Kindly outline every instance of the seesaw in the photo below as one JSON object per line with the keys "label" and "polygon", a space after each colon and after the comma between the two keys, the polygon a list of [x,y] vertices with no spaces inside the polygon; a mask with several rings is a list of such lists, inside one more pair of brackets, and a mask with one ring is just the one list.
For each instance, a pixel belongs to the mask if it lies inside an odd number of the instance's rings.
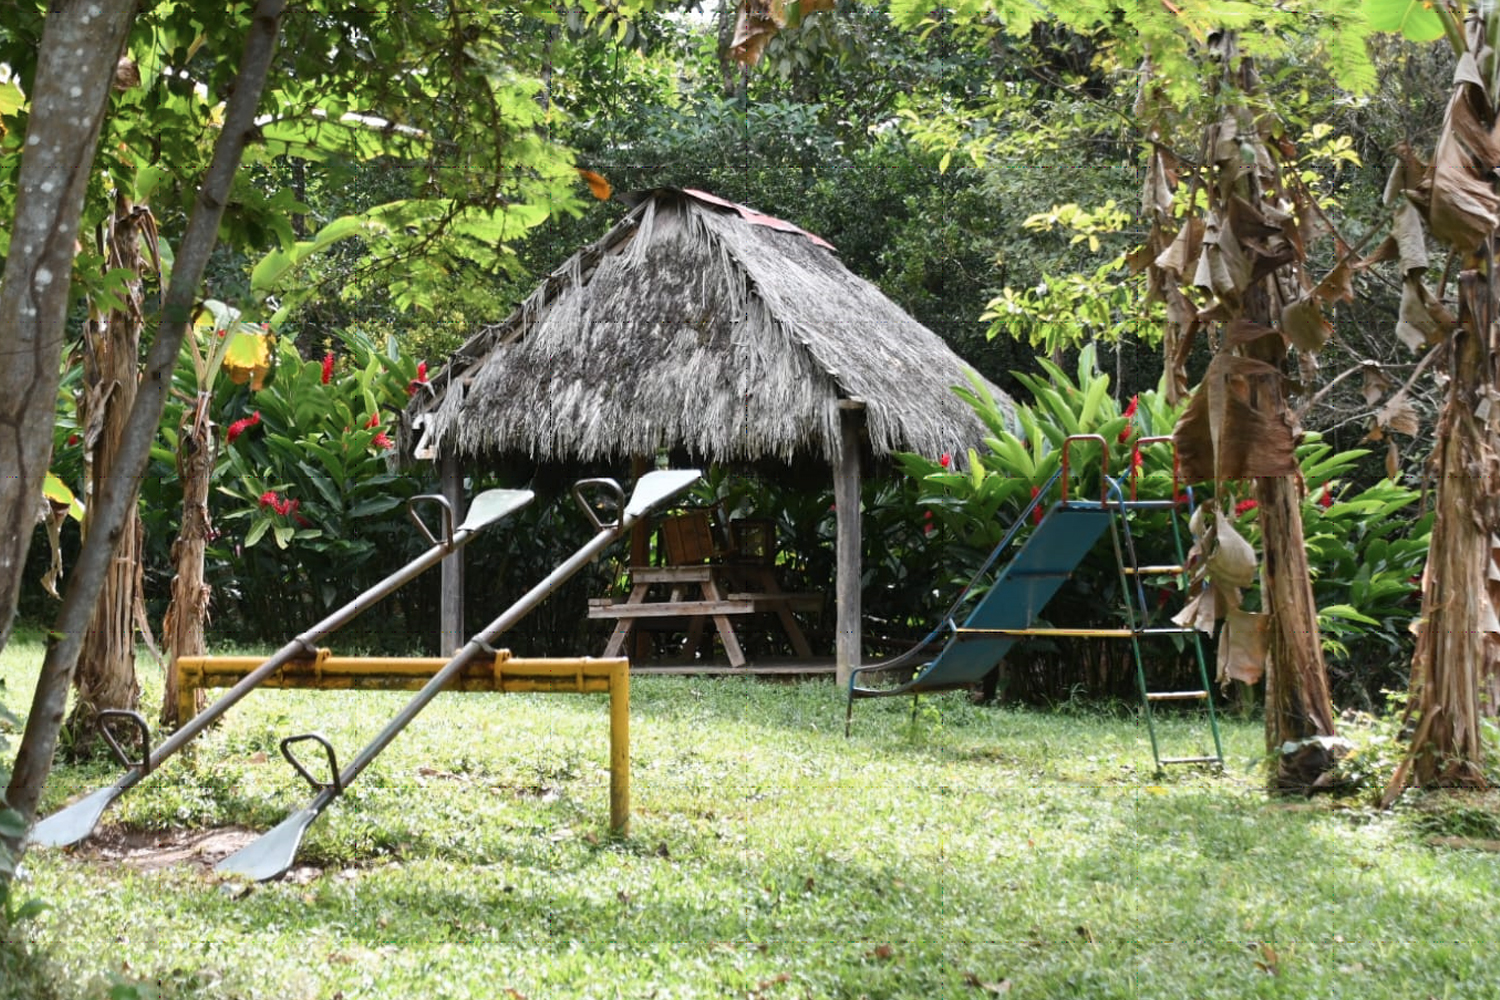
{"label": "seesaw", "polygon": [[[477,663],[488,661],[503,675],[512,668],[506,665],[509,655],[491,645],[550,594],[649,513],[676,497],[700,478],[698,470],[671,470],[647,473],[638,482],[628,504],[620,487],[611,480],[590,480],[575,485],[574,495],[596,529],[595,536],[470,640],[424,684],[415,696],[343,770],[339,770],[333,746],[319,734],[310,733],[282,740],[282,753],[315,790],[314,799],[259,838],[214,866],[219,873],[244,876],[260,881],[278,877],[291,867],[307,829],[319,816],[441,691]],[[290,750],[296,742],[317,742],[326,753],[330,780],[319,780]],[[611,520],[603,521],[585,495],[590,489],[609,493],[617,512]],[[612,721],[619,722],[624,709],[612,690]],[[584,661],[566,661],[561,671],[582,670]],[[621,804],[618,784],[612,794],[612,807]],[[611,810],[617,829],[624,829],[624,816],[616,817]],[[584,689],[580,672],[577,690]]]}
{"label": "seesaw", "polygon": [[[137,711],[105,710],[100,712],[101,732],[126,771],[120,779],[38,822],[27,836],[30,844],[46,847],[68,846],[89,837],[108,807],[219,719],[223,714],[292,661],[316,655],[320,642],[358,617],[361,613],[464,546],[483,529],[530,503],[534,495],[528,490],[490,490],[476,496],[463,523],[454,528],[452,508],[440,494],[415,497],[408,504],[408,514],[431,544],[426,551],[307,630],[244,675],[229,691],[192,718],[192,692],[186,692],[178,707],[180,728],[153,751],[150,746],[148,723]],[[116,721],[127,722],[139,738],[139,758],[131,761],[109,728]],[[416,512],[417,503],[437,503],[442,517],[442,538],[435,538]]]}

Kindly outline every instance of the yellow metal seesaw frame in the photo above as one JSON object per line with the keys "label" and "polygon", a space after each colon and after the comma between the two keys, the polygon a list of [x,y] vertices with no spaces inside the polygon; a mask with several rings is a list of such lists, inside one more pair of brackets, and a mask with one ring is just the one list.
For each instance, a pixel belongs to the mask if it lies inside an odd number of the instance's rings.
{"label": "yellow metal seesaw frame", "polygon": [[[610,829],[619,836],[628,835],[630,808],[629,693],[629,660],[625,658],[517,658],[502,648],[490,659],[471,660],[449,681],[445,690],[511,693],[541,692],[608,693],[610,701]],[[449,662],[449,658],[396,658],[335,656],[330,649],[319,649],[314,657],[289,660],[258,685],[265,688],[333,690],[418,690]],[[197,656],[178,658],[179,712],[191,717],[196,689],[231,687],[265,661],[256,656]]]}

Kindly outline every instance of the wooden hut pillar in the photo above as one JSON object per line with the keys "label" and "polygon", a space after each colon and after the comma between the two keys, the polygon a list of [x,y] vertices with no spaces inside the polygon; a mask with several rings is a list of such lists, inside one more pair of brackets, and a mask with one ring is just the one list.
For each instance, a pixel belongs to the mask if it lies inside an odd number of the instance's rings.
{"label": "wooden hut pillar", "polygon": [[862,535],[860,495],[861,426],[864,418],[864,401],[855,399],[839,400],[840,445],[835,468],[834,496],[836,517],[836,638],[835,657],[837,682],[841,690],[847,687],[852,671],[860,665],[862,644],[861,617]]}
{"label": "wooden hut pillar", "polygon": [[[462,548],[445,558],[441,564],[441,586],[439,652],[446,656],[458,650],[467,640],[464,617],[464,572]],[[440,457],[440,490],[452,509],[455,529],[463,520],[465,513],[462,466],[456,452],[445,448]]]}

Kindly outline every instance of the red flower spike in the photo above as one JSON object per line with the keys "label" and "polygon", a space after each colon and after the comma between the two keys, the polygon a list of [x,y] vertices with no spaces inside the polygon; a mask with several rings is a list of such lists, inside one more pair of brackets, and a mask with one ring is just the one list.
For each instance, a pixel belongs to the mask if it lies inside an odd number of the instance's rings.
{"label": "red flower spike", "polygon": [[1330,508],[1334,502],[1329,486],[1325,484],[1322,495],[1320,497],[1318,502],[1321,507],[1325,509]]}
{"label": "red flower spike", "polygon": [[1134,432],[1133,419],[1137,412],[1140,398],[1136,395],[1131,397],[1130,401],[1122,415],[1126,418],[1127,423],[1118,436],[1118,443],[1122,444],[1128,441]]}
{"label": "red flower spike", "polygon": [[383,430],[376,434],[372,440],[372,444],[376,447],[383,450],[388,450],[394,448],[395,444]]}
{"label": "red flower spike", "polygon": [[[1043,518],[1043,514],[1040,504],[1033,509],[1032,514],[1033,523],[1039,525]],[[1033,500],[1039,495],[1040,491],[1038,486],[1031,486],[1031,496]]]}
{"label": "red flower spike", "polygon": [[259,497],[259,506],[263,509],[267,507],[274,507],[278,504],[279,500],[278,494],[274,491],[267,491]]}
{"label": "red flower spike", "polygon": [[945,453],[940,457],[939,462],[940,466],[945,469],[951,468],[953,463],[952,455],[949,453]]}
{"label": "red flower spike", "polygon": [[251,416],[231,423],[227,429],[226,436],[226,444],[231,444],[248,428],[258,425],[261,421],[259,410],[255,411]]}
{"label": "red flower spike", "polygon": [[409,382],[406,390],[409,397],[414,396],[421,385],[427,383],[428,379],[427,370],[427,364],[425,360],[418,363],[416,370],[416,378]]}
{"label": "red flower spike", "polygon": [[1249,511],[1255,510],[1258,506],[1257,500],[1251,499],[1247,499],[1237,503],[1234,508],[1234,514],[1238,517]]}
{"label": "red flower spike", "polygon": [[934,532],[935,526],[933,522],[933,513],[929,510],[925,510],[923,517],[923,531],[924,535],[929,536]]}
{"label": "red flower spike", "polygon": [[364,426],[365,429],[372,429],[378,427],[380,423],[380,415],[378,410],[372,414]]}
{"label": "red flower spike", "polygon": [[1143,456],[1138,442],[1133,448],[1132,453],[1132,468],[1137,472],[1143,468]]}
{"label": "red flower spike", "polygon": [[70,434],[67,439],[67,445],[72,446],[77,444],[80,439],[78,434]]}
{"label": "red flower spike", "polygon": [[335,357],[331,351],[326,353],[322,361],[321,379],[321,383],[325,385],[329,384],[333,373]]}

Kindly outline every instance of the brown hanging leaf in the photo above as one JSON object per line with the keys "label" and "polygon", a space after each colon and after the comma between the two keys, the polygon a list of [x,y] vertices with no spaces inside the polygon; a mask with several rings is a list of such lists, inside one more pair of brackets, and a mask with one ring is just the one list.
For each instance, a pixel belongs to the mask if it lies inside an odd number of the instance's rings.
{"label": "brown hanging leaf", "polygon": [[1362,374],[1361,372],[1362,383],[1361,390],[1365,403],[1372,406],[1382,398],[1395,386],[1395,381],[1388,377],[1378,363],[1371,360],[1361,362]]}
{"label": "brown hanging leaf", "polygon": [[1442,340],[1446,332],[1456,324],[1456,318],[1437,299],[1414,271],[1408,274],[1403,283],[1402,296],[1399,308],[1396,332],[1400,340],[1415,352]]}
{"label": "brown hanging leaf", "polygon": [[1393,481],[1397,480],[1400,473],[1400,455],[1395,439],[1388,439],[1388,446],[1385,461],[1385,470],[1387,478]]}
{"label": "brown hanging leaf", "polygon": [[1256,579],[1257,561],[1253,547],[1234,527],[1230,519],[1216,510],[1212,538],[1206,559],[1208,575],[1220,589],[1249,587]]}
{"label": "brown hanging leaf", "polygon": [[1206,222],[1202,249],[1192,283],[1208,291],[1221,300],[1238,301],[1240,293],[1250,283],[1253,267],[1228,219],[1219,213],[1210,211]]}
{"label": "brown hanging leaf", "polygon": [[1225,688],[1232,681],[1240,681],[1247,684],[1256,684],[1263,676],[1268,655],[1270,615],[1262,613],[1249,612],[1236,606],[1227,608],[1224,627],[1219,636],[1217,664],[1217,682]]}
{"label": "brown hanging leaf", "polygon": [[1155,261],[1156,266],[1179,280],[1187,274],[1191,265],[1195,265],[1200,255],[1204,229],[1204,222],[1198,218],[1192,218],[1185,222],[1168,247]]}
{"label": "brown hanging leaf", "polygon": [[1301,351],[1315,353],[1321,350],[1333,332],[1333,325],[1323,313],[1319,299],[1314,296],[1305,296],[1285,306],[1281,315],[1281,328],[1286,337]]}
{"label": "brown hanging leaf", "polygon": [[749,67],[756,65],[769,42],[784,29],[813,13],[833,9],[837,0],[803,0],[799,3],[786,0],[742,0],[737,17],[735,33],[729,48],[730,56],[741,65]]}
{"label": "brown hanging leaf", "polygon": [[1296,475],[1295,434],[1280,390],[1282,374],[1270,364],[1220,352],[1214,356],[1197,392],[1173,431],[1183,477],[1189,481],[1245,479],[1263,476]]}
{"label": "brown hanging leaf", "polygon": [[1400,392],[1390,398],[1375,415],[1375,420],[1380,427],[1415,438],[1419,430],[1419,418],[1416,410],[1405,392]]}
{"label": "brown hanging leaf", "polygon": [[1434,237],[1463,253],[1472,252],[1500,226],[1500,193],[1495,192],[1493,168],[1500,160],[1500,144],[1486,122],[1488,103],[1480,70],[1472,52],[1463,54],[1455,71],[1455,88],[1448,105],[1434,157],[1412,199],[1421,208],[1425,205],[1429,231]]}
{"label": "brown hanging leaf", "polygon": [[1352,261],[1345,257],[1318,283],[1313,293],[1319,302],[1326,303],[1337,301],[1353,302],[1354,298],[1353,280],[1356,268]]}

